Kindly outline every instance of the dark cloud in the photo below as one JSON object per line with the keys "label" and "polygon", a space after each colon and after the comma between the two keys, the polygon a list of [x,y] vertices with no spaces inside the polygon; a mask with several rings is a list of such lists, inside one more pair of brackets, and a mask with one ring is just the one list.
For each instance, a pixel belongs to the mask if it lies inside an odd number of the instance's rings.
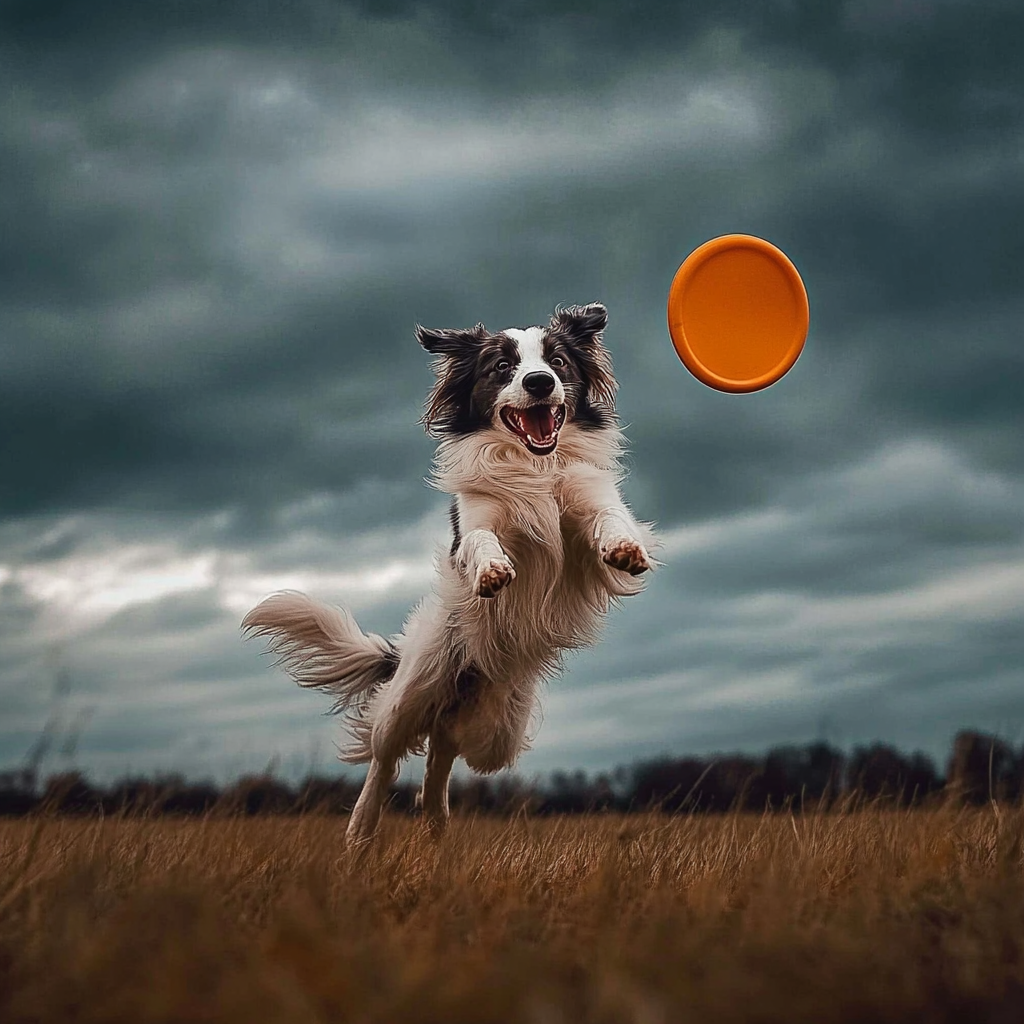
{"label": "dark cloud", "polygon": [[[418,422],[431,373],[411,327],[543,323],[557,302],[605,301],[631,450],[627,497],[666,534],[666,565],[645,595],[616,614],[602,649],[573,659],[565,679],[552,686],[545,728],[524,765],[608,764],[668,746],[699,750],[805,738],[840,720],[847,739],[893,738],[940,752],[952,728],[1018,719],[1021,522],[1024,361],[1020,347],[1024,204],[1024,14],[1014,2],[663,4],[330,2],[279,5],[0,3],[0,292],[0,689],[11,712],[0,731],[0,755],[20,757],[49,711],[55,665],[65,665],[77,686],[67,708],[97,704],[78,751],[99,772],[131,765],[262,767],[271,751],[302,764],[313,732],[331,747],[315,696],[296,692],[236,635],[245,604],[282,585],[352,604],[368,629],[391,632],[427,585],[433,545],[445,539],[444,499],[423,485],[432,449]],[[718,395],[686,377],[666,337],[664,299],[677,264],[704,239],[738,229],[770,238],[795,260],[812,296],[808,349],[785,380],[756,396]]]}

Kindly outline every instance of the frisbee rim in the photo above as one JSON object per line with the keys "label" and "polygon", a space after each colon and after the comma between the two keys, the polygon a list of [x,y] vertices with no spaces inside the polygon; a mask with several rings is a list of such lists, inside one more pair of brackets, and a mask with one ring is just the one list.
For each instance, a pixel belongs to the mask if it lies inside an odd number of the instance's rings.
{"label": "frisbee rim", "polygon": [[[803,280],[789,257],[775,245],[760,237],[739,233],[733,233],[716,237],[704,243],[689,254],[676,271],[670,287],[667,308],[669,333],[677,354],[689,372],[708,387],[727,393],[749,393],[767,388],[785,376],[796,362],[803,350],[809,329],[809,303]],[[690,282],[698,270],[712,257],[726,250],[751,249],[769,258],[785,277],[797,301],[797,315],[793,337],[781,356],[770,370],[756,377],[730,378],[717,373],[699,359],[686,335],[685,320],[680,308]]]}

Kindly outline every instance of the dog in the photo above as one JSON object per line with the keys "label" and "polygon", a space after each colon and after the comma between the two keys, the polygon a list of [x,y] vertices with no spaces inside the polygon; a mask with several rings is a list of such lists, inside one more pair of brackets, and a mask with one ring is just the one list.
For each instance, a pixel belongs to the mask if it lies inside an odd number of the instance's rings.
{"label": "dog", "polygon": [[268,651],[298,684],[334,695],[336,712],[345,713],[352,741],[340,759],[370,765],[346,833],[348,844],[364,844],[373,837],[401,761],[413,753],[427,756],[419,806],[430,830],[441,833],[449,819],[448,784],[457,757],[478,773],[492,773],[512,765],[526,748],[541,681],[559,671],[563,652],[593,645],[609,605],[644,590],[644,574],[655,568],[653,526],[636,520],[619,493],[625,444],[614,407],[617,384],[603,337],[608,312],[601,303],[557,308],[548,325],[489,332],[481,323],[470,329],[414,329],[420,345],[435,357],[436,381],[427,399],[423,425],[438,441],[431,484],[451,496],[451,547],[438,553],[433,591],[408,617],[402,633],[389,639],[362,632],[346,610],[321,605],[294,591],[272,594],[248,613],[241,624],[245,636],[266,638]]}

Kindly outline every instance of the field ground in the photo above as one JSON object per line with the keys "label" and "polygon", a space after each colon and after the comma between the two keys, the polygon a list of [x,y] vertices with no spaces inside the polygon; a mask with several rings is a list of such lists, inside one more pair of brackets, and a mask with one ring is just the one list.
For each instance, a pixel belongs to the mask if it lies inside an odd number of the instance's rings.
{"label": "field ground", "polygon": [[1024,812],[1013,808],[888,810],[875,807],[844,813],[668,817],[650,816],[454,821],[445,839],[433,843],[410,818],[390,817],[375,848],[360,857],[346,855],[342,841],[346,820],[339,817],[80,820],[57,818],[0,822],[0,1020],[7,1022],[91,1021],[402,1022],[602,1022],[989,1021],[1024,1021]]}

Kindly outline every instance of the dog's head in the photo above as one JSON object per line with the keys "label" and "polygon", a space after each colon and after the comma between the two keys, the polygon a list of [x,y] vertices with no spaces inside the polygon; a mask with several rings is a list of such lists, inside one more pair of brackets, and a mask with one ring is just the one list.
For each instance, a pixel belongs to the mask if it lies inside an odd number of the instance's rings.
{"label": "dog's head", "polygon": [[613,422],[616,385],[609,356],[600,338],[608,320],[605,306],[595,303],[584,306],[557,307],[547,327],[511,328],[492,334],[481,324],[466,330],[416,328],[417,339],[426,350],[442,357],[435,365],[438,379],[429,397],[424,422],[429,433],[441,437],[460,436],[491,428],[506,432],[511,443],[519,443],[536,456],[550,455],[556,450],[560,430],[568,423],[585,430],[599,430]]}

